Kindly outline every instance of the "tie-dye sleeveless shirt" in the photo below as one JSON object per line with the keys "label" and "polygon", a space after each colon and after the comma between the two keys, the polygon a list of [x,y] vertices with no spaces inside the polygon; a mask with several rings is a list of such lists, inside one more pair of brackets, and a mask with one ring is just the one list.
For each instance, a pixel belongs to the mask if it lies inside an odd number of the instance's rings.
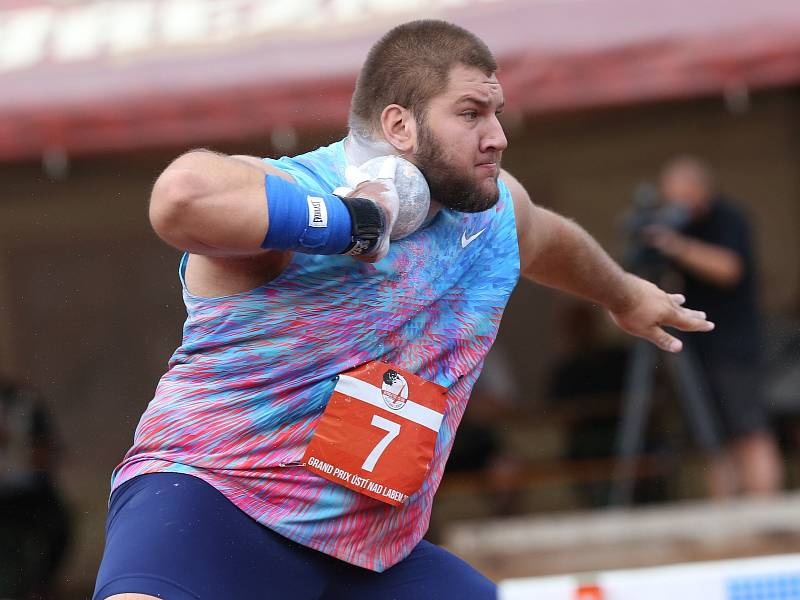
{"label": "tie-dye sleeveless shirt", "polygon": [[[362,567],[381,572],[406,557],[427,531],[432,502],[466,403],[495,337],[505,304],[518,279],[519,261],[513,205],[508,189],[501,183],[500,201],[488,211],[470,214],[441,210],[429,225],[391,246],[389,256],[376,264],[365,264],[348,257],[295,254],[287,268],[273,281],[246,292],[211,299],[195,296],[182,285],[187,314],[182,341],[136,429],[134,443],[112,476],[112,490],[136,475],[155,472],[184,472],[207,481],[252,518],[287,538]],[[333,391],[336,374],[378,358],[448,388],[447,405],[427,480],[403,507],[396,508],[332,483],[294,464],[300,460]],[[345,154],[342,141],[303,155],[271,161],[309,191],[329,192],[344,183]],[[181,280],[186,260],[181,261]]]}

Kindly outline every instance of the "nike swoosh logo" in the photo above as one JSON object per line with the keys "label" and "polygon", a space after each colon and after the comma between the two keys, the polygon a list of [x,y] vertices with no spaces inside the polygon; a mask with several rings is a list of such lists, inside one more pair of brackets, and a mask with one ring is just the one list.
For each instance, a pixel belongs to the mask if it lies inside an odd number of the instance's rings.
{"label": "nike swoosh logo", "polygon": [[474,234],[469,236],[466,235],[466,230],[462,233],[461,242],[462,248],[466,248],[469,244],[480,236],[486,229],[485,227]]}

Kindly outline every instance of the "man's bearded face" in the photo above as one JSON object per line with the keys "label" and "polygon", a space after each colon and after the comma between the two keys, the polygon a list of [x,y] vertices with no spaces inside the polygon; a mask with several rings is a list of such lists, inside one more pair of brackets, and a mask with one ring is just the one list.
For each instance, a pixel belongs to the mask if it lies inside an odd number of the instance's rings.
{"label": "man's bearded face", "polygon": [[440,141],[430,127],[423,121],[418,124],[418,150],[414,156],[415,161],[427,180],[431,193],[431,198],[447,208],[461,212],[480,212],[488,209],[495,205],[499,198],[499,190],[497,180],[500,170],[500,155],[491,158],[497,164],[493,173],[475,173],[474,152],[466,157]]}

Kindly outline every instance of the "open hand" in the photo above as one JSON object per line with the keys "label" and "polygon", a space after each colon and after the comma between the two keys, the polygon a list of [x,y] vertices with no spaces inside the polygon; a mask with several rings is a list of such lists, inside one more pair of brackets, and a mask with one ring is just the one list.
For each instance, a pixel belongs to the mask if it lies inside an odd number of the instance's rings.
{"label": "open hand", "polygon": [[620,328],[629,333],[648,340],[663,350],[670,352],[679,352],[683,346],[682,342],[665,331],[662,327],[670,327],[689,332],[706,332],[714,329],[714,323],[707,320],[705,312],[684,308],[685,297],[680,294],[668,294],[652,283],[629,274],[629,284],[631,288],[630,301],[621,309],[609,311],[611,317]]}

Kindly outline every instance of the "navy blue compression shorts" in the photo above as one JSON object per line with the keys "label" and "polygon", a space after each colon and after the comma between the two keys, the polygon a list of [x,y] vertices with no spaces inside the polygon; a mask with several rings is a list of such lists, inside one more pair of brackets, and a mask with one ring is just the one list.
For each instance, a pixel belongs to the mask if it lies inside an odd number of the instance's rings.
{"label": "navy blue compression shorts", "polygon": [[264,527],[237,508],[212,486],[196,477],[183,474],[157,473],[138,476],[125,483],[112,494],[107,522],[105,551],[99,570],[93,600],[101,600],[119,593],[140,593],[170,600],[360,600],[438,600],[494,600],[497,596],[496,586],[468,564],[441,548],[422,540],[406,559],[381,573],[366,570],[297,544]]}

